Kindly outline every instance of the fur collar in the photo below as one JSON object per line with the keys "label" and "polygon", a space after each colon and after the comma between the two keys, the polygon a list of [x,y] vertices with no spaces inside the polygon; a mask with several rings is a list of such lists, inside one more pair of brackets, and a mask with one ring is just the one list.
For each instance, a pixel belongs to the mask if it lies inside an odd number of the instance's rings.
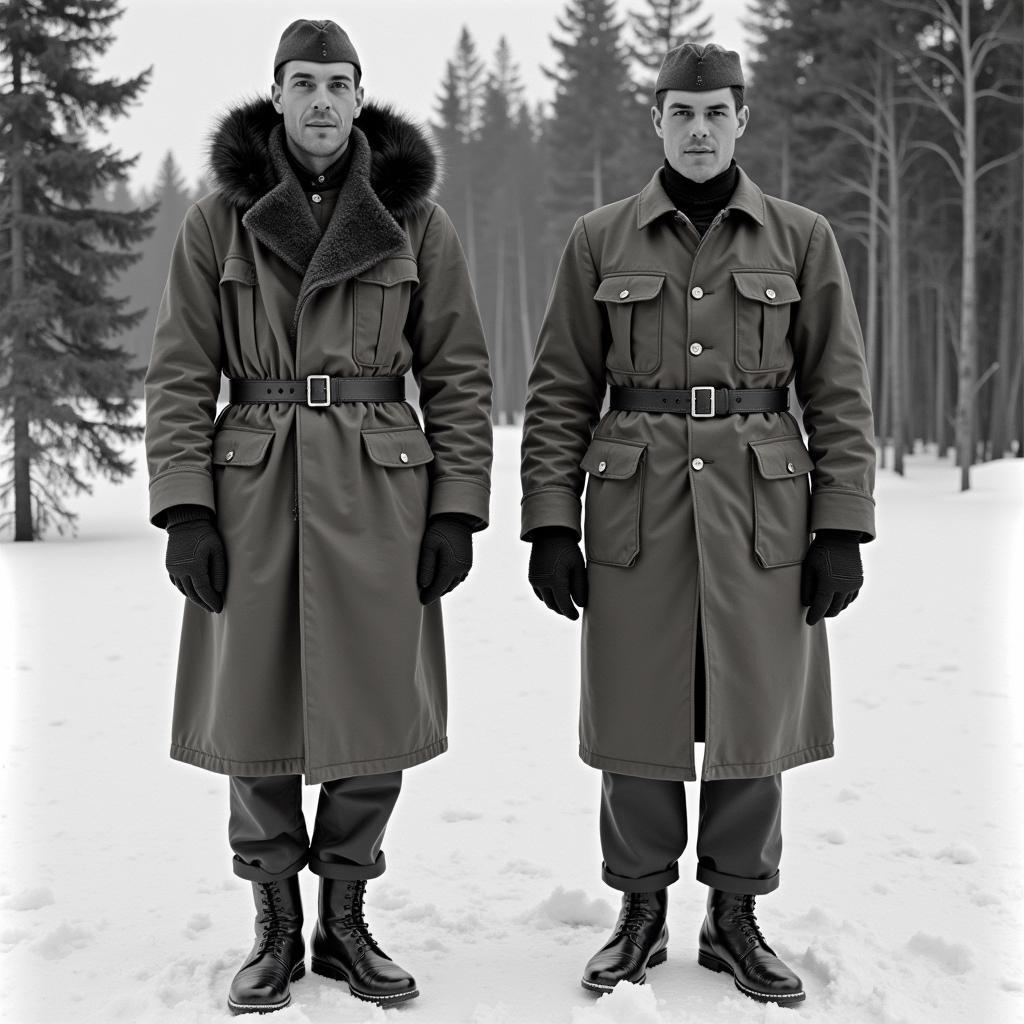
{"label": "fur collar", "polygon": [[269,100],[261,99],[235,107],[220,119],[211,136],[209,163],[212,177],[224,200],[243,213],[242,223],[256,239],[303,277],[294,323],[313,291],[351,278],[409,246],[401,221],[429,206],[439,182],[440,160],[438,151],[426,132],[388,106],[365,105],[351,133],[352,161],[330,222],[322,237],[301,187],[287,161],[282,121]]}

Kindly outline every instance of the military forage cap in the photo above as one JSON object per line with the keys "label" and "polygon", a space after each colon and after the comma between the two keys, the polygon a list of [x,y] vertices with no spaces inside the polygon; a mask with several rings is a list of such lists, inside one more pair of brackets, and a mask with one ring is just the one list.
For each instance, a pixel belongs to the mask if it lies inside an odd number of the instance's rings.
{"label": "military forage cap", "polygon": [[274,73],[275,77],[282,64],[292,60],[299,60],[320,63],[352,63],[361,77],[361,69],[356,51],[347,33],[333,21],[315,21],[300,19],[289,25],[282,34],[274,61]]}
{"label": "military forage cap", "polygon": [[739,55],[736,51],[728,51],[715,44],[702,45],[686,42],[668,52],[665,57],[656,82],[655,91],[656,95],[666,90],[707,91],[733,87],[744,88],[744,80]]}

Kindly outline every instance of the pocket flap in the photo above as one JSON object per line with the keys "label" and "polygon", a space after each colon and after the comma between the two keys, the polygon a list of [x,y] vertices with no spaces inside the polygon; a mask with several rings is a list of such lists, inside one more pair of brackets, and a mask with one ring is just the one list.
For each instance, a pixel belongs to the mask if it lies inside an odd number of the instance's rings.
{"label": "pocket flap", "polygon": [[767,271],[740,271],[731,273],[737,291],[747,299],[764,303],[768,305],[779,305],[800,301],[800,295],[794,280],[788,273]]}
{"label": "pocket flap", "polygon": [[409,427],[369,429],[362,431],[362,438],[368,454],[372,461],[385,467],[402,468],[418,466],[432,461],[434,456],[426,437],[418,425]]}
{"label": "pocket flap", "polygon": [[627,303],[654,299],[662,289],[664,282],[664,274],[624,274],[607,278],[602,281],[594,295],[595,300],[616,303]]}
{"label": "pocket flap", "polygon": [[774,438],[749,443],[761,476],[766,479],[776,479],[796,476],[812,472],[816,467],[800,436],[787,436]]}
{"label": "pocket flap", "polygon": [[592,441],[580,464],[581,468],[596,477],[604,479],[626,479],[634,475],[647,446],[645,443],[595,437]]}
{"label": "pocket flap", "polygon": [[225,260],[222,275],[220,281],[224,283],[230,281],[235,281],[250,286],[254,286],[257,280],[255,266],[251,261],[243,257],[229,255]]}
{"label": "pocket flap", "polygon": [[265,431],[240,427],[225,427],[216,434],[213,441],[212,461],[214,465],[231,466],[255,466],[262,462],[274,437],[274,431]]}
{"label": "pocket flap", "polygon": [[404,282],[418,283],[417,265],[415,259],[411,256],[399,256],[386,258],[362,273],[356,275],[356,279],[361,282],[389,287]]}

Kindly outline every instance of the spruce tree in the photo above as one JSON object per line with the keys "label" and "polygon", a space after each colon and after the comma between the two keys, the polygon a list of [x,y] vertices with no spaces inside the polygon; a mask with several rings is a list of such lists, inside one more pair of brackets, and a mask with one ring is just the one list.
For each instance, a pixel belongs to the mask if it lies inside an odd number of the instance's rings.
{"label": "spruce tree", "polygon": [[150,210],[113,211],[96,202],[97,194],[124,179],[133,163],[109,147],[90,148],[84,134],[125,111],[148,83],[150,70],[124,81],[95,79],[94,62],[113,42],[113,25],[122,13],[114,0],[9,0],[0,9],[0,208],[6,210],[0,230],[0,408],[5,422],[0,501],[5,522],[13,521],[15,540],[33,540],[52,525],[62,532],[76,520],[63,501],[68,494],[90,491],[89,477],[99,473],[117,481],[129,476],[134,466],[123,454],[123,445],[140,437],[131,390],[140,372],[130,369],[128,354],[112,342],[140,318],[107,292],[116,277],[137,258],[131,250],[146,234]]}
{"label": "spruce tree", "polygon": [[563,16],[555,20],[567,38],[550,37],[560,62],[554,70],[542,69],[556,84],[552,115],[545,128],[551,168],[546,195],[553,235],[563,242],[574,220],[582,213],[639,190],[650,172],[648,155],[643,158],[643,175],[630,157],[632,146],[632,127],[638,118],[649,117],[636,99],[635,87],[629,75],[628,52],[623,39],[623,21],[616,19],[614,0],[568,0]]}
{"label": "spruce tree", "polygon": [[642,68],[640,85],[645,94],[652,93],[659,69],[666,53],[684,41],[705,44],[711,40],[711,15],[702,16],[703,0],[646,0],[646,10],[630,12],[629,21],[634,41],[630,47],[631,56]]}

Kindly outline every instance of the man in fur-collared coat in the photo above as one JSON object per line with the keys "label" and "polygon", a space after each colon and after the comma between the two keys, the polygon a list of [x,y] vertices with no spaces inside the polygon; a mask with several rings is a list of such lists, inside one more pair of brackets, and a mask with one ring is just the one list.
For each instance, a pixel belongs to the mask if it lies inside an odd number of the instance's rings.
{"label": "man in fur-collared coat", "polygon": [[[223,117],[212,139],[211,166],[217,189],[189,209],[174,249],[146,384],[151,519],[168,532],[167,570],[186,598],[174,707],[171,757],[230,776],[230,836],[236,874],[251,881],[257,909],[255,945],[230,986],[232,1012],[265,1012],[290,1003],[290,983],[305,971],[298,873],[307,864],[320,878],[319,919],[312,940],[312,970],[348,983],[353,995],[387,1006],[418,994],[414,979],[386,956],[368,933],[361,911],[366,881],[384,872],[383,837],[405,770],[446,749],[446,681],[440,598],[465,578],[472,562],[472,533],[487,525],[491,449],[490,384],[485,343],[460,243],[444,210],[431,200],[438,160],[424,132],[389,109],[364,105],[360,62],[348,35],[332,22],[297,21],[284,31],[275,60],[272,99],[239,106]],[[301,813],[302,777],[323,786],[311,841]],[[424,426],[402,396],[408,370],[417,379]],[[228,406],[215,418],[222,376],[229,377]]]}

